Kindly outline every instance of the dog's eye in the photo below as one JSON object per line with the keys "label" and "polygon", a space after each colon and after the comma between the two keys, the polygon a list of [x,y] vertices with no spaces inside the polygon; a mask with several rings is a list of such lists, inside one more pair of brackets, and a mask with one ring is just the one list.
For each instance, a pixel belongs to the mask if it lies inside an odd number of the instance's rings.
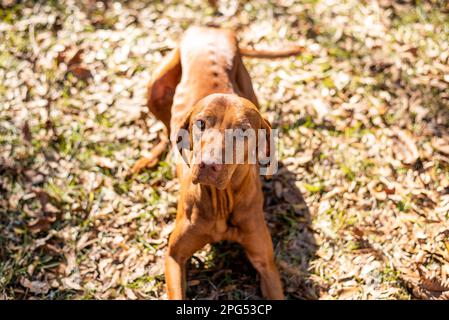
{"label": "dog's eye", "polygon": [[202,120],[197,120],[196,122],[196,126],[201,130],[199,131],[204,131],[206,126],[205,122]]}

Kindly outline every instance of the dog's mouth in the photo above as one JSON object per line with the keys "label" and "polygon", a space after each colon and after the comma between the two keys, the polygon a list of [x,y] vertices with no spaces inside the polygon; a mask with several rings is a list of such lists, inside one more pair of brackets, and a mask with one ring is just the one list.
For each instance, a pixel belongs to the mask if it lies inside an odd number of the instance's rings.
{"label": "dog's mouth", "polygon": [[220,190],[224,190],[226,187],[226,183],[219,182],[215,182],[201,181],[197,180],[196,183],[194,179],[193,183],[195,184],[199,184],[208,186],[212,186]]}
{"label": "dog's mouth", "polygon": [[216,187],[218,189],[225,189],[227,183],[226,179],[214,179],[210,177],[202,175],[201,175],[194,177],[192,181],[194,184],[198,184],[212,186]]}
{"label": "dog's mouth", "polygon": [[227,174],[225,172],[215,173],[207,172],[203,171],[198,168],[193,168],[192,181],[195,184],[199,184],[204,185],[213,186],[220,190],[225,189],[229,179]]}

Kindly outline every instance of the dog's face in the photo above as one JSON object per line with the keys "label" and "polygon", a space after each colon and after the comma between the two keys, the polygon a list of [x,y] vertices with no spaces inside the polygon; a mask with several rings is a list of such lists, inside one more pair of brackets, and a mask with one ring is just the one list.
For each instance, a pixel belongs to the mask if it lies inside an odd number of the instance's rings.
{"label": "dog's face", "polygon": [[[252,165],[256,164],[257,146],[261,136],[264,140],[270,133],[271,128],[266,120],[262,118],[256,107],[248,100],[234,95],[224,94],[214,94],[206,97],[197,103],[182,128],[188,130],[192,155],[190,161],[190,166],[192,171],[193,183],[197,183],[214,186],[219,189],[224,189],[229,183],[232,176],[238,166]],[[264,145],[269,147],[265,140]]]}

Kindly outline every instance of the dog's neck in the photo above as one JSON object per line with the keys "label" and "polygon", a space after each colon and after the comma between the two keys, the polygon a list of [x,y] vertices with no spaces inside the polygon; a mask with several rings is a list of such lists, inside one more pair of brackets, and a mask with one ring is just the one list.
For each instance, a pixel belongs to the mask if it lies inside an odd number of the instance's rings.
{"label": "dog's neck", "polygon": [[[208,198],[211,203],[212,214],[221,217],[226,217],[230,215],[242,199],[250,200],[251,196],[260,190],[260,181],[257,172],[257,165],[239,165],[234,172],[227,187],[221,190],[213,186],[207,185],[200,185],[201,193]],[[246,186],[252,186],[251,188],[247,188]]]}

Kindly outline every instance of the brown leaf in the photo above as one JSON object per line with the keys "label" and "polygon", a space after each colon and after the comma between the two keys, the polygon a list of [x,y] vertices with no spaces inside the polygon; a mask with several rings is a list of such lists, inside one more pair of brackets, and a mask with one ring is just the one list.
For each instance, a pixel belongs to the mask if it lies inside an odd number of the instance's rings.
{"label": "brown leaf", "polygon": [[224,292],[231,292],[236,290],[237,286],[234,284],[230,284],[226,286],[222,289],[223,291]]}
{"label": "brown leaf", "polygon": [[20,283],[22,286],[28,289],[33,293],[40,294],[45,294],[49,291],[50,287],[47,283],[38,281],[31,281],[25,278],[21,278]]}
{"label": "brown leaf", "polygon": [[432,300],[449,300],[449,285],[448,281],[443,281],[434,277],[427,276],[425,272],[420,265],[417,267],[419,275],[418,277],[414,276],[404,276],[404,281],[410,288],[414,296],[419,299]]}
{"label": "brown leaf", "polygon": [[394,151],[398,159],[404,163],[409,165],[413,164],[417,161],[419,157],[419,153],[415,143],[413,139],[410,134],[400,129],[393,130],[398,139],[397,142],[394,146]]}
{"label": "brown leaf", "polygon": [[360,288],[355,286],[350,287],[342,288],[339,292],[339,299],[345,300],[355,296],[356,294],[360,292]]}
{"label": "brown leaf", "polygon": [[42,216],[35,219],[28,223],[28,227],[32,233],[36,233],[49,230],[51,226],[56,220],[56,216]]}
{"label": "brown leaf", "polygon": [[439,292],[449,291],[449,283],[445,283],[435,278],[429,278],[422,269],[421,267],[418,267],[418,271],[420,275],[420,283],[422,287],[426,290],[430,291]]}
{"label": "brown leaf", "polygon": [[73,65],[69,68],[69,72],[71,72],[74,76],[80,80],[87,80],[87,79],[92,77],[92,74],[90,70],[85,66],[81,64],[75,64],[77,65]]}
{"label": "brown leaf", "polygon": [[30,143],[32,140],[32,135],[29,126],[28,121],[25,121],[25,122],[22,128],[22,132],[25,140]]}
{"label": "brown leaf", "polygon": [[200,284],[200,281],[195,279],[194,280],[190,280],[188,283],[188,287],[189,286],[191,287],[196,286]]}
{"label": "brown leaf", "polygon": [[69,67],[76,64],[81,64],[82,62],[82,55],[84,51],[83,49],[78,49],[68,61],[67,64]]}
{"label": "brown leaf", "polygon": [[49,193],[44,190],[40,188],[33,188],[32,190],[34,194],[36,194],[42,207],[43,208],[47,207],[46,206],[53,198]]}
{"label": "brown leaf", "polygon": [[25,177],[34,185],[42,183],[44,180],[44,176],[40,173],[34,170],[30,169],[24,172]]}
{"label": "brown leaf", "polygon": [[357,238],[362,239],[364,235],[364,234],[363,230],[360,229],[356,227],[353,227],[351,230],[356,237]]}
{"label": "brown leaf", "polygon": [[83,49],[79,49],[73,48],[70,45],[63,50],[58,53],[57,60],[58,63],[66,63],[69,68],[73,65],[82,63],[82,55],[85,51]]}
{"label": "brown leaf", "polygon": [[44,247],[49,253],[53,255],[57,255],[61,253],[62,251],[58,246],[53,244],[47,243],[46,243]]}
{"label": "brown leaf", "polygon": [[52,224],[56,221],[58,213],[61,211],[54,206],[51,202],[52,197],[44,190],[39,188],[32,189],[33,193],[37,196],[42,208],[42,213],[36,215],[34,216],[38,216],[27,224],[32,233],[36,233],[49,230]]}
{"label": "brown leaf", "polygon": [[404,51],[410,53],[414,56],[415,57],[416,57],[418,52],[418,48],[416,47],[409,47],[409,48]]}
{"label": "brown leaf", "polygon": [[436,150],[447,155],[449,155],[449,139],[438,138],[434,138],[433,140],[432,138],[432,147]]}
{"label": "brown leaf", "polygon": [[47,203],[46,203],[43,209],[46,214],[56,215],[56,214],[60,212],[61,211],[49,202]]}
{"label": "brown leaf", "polygon": [[384,190],[386,194],[390,195],[395,194],[395,190],[396,190],[394,186],[392,187],[391,188],[386,185],[384,185],[383,192]]}

